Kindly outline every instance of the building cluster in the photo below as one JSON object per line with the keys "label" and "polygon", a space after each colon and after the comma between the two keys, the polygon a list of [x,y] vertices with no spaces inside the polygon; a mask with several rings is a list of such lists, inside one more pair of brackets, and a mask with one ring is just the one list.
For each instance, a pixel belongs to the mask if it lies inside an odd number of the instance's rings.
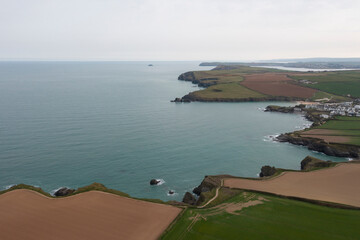
{"label": "building cluster", "polygon": [[300,83],[305,84],[315,84],[318,82],[314,82],[304,79],[299,80]]}
{"label": "building cluster", "polygon": [[[319,111],[328,112],[330,116],[353,116],[360,117],[360,103],[356,102],[343,102],[341,103],[322,103],[310,105],[306,105],[307,110],[308,109],[315,109]],[[322,118],[328,118],[329,116],[325,114],[323,114]]]}

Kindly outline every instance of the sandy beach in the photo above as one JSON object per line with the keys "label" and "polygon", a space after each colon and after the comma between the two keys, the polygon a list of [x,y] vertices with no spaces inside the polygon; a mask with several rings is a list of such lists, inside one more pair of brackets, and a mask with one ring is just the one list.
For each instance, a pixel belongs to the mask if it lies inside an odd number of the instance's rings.
{"label": "sandy beach", "polygon": [[354,163],[348,163],[344,164],[340,164],[332,168],[325,169],[309,172],[286,172],[279,176],[272,179],[264,180],[254,180],[234,178],[224,179],[224,186],[228,187],[273,193],[286,196],[290,196],[323,201],[331,202],[360,207],[360,189],[359,185],[360,181],[360,164]]}
{"label": "sandy beach", "polygon": [[172,206],[137,200],[97,191],[93,191],[59,199],[51,199],[31,190],[16,190],[0,195],[0,240],[21,239],[33,240],[45,239],[49,240],[62,239],[84,239],[88,240],[111,239],[157,239],[182,210]]}

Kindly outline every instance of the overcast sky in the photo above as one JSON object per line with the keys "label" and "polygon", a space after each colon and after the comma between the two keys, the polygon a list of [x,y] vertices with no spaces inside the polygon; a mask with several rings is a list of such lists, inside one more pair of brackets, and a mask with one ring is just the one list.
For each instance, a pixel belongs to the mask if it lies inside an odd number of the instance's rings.
{"label": "overcast sky", "polygon": [[311,57],[360,57],[360,0],[355,0],[0,0],[0,59],[77,60],[231,60],[245,60]]}

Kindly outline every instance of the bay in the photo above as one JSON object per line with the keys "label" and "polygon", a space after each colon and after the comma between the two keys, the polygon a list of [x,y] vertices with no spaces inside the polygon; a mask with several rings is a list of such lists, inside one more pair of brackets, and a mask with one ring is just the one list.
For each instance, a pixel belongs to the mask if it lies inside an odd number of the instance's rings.
{"label": "bay", "polygon": [[[299,169],[300,161],[309,154],[322,159],[340,161],[344,159],[330,157],[322,154],[310,151],[303,147],[272,141],[270,136],[299,129],[309,124],[301,115],[274,113],[266,113],[260,110],[270,104],[265,102],[251,103],[171,103],[170,100],[200,89],[191,83],[176,80],[179,74],[192,70],[208,70],[210,67],[198,67],[199,62],[0,62],[0,185],[4,188],[9,185],[23,183],[38,186],[49,192],[62,186],[74,188],[98,182],[127,193],[134,197],[149,198],[158,198],[164,200],[181,200],[183,194],[198,185],[205,175],[220,174],[228,174],[255,178],[264,164],[284,168]],[[150,186],[149,182],[151,178],[163,179],[164,183],[159,186]],[[177,193],[172,197],[166,193],[171,189]],[[294,103],[275,103],[286,106]]]}

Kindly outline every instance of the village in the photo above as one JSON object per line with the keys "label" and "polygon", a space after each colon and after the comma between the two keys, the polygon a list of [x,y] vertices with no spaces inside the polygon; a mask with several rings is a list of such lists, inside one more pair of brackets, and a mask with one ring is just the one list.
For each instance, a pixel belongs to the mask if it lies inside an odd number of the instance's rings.
{"label": "village", "polygon": [[305,106],[306,109],[314,109],[318,111],[328,112],[330,114],[322,114],[323,119],[324,118],[328,118],[334,116],[353,116],[360,117],[360,100],[356,99],[355,101],[351,102],[331,103],[324,103],[310,104]]}

